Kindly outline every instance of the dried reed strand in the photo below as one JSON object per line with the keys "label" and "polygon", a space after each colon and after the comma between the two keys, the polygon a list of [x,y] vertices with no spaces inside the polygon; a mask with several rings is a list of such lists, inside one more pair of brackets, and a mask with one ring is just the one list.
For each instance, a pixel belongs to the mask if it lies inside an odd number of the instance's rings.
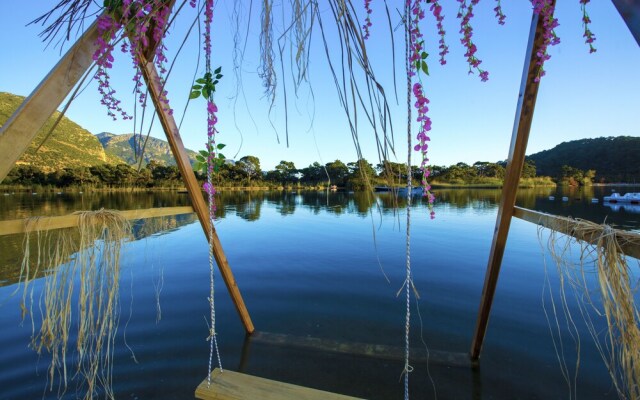
{"label": "dried reed strand", "polygon": [[[574,337],[578,353],[580,348],[578,332],[567,301],[566,288],[573,292],[581,316],[607,368],[620,399],[640,399],[640,316],[634,297],[636,290],[632,272],[628,264],[630,260],[624,253],[621,246],[640,246],[640,236],[632,232],[619,231],[607,225],[600,225],[589,221],[560,218],[548,226],[552,230],[546,247],[557,266],[560,280],[560,302],[570,334]],[[555,231],[571,232],[572,236],[581,238],[579,262],[572,261],[570,253],[571,245],[575,240],[570,236],[557,236]],[[604,318],[607,325],[606,332],[602,332],[595,326],[593,314]],[[595,290],[589,283],[589,274],[595,274],[597,284]],[[563,350],[556,347],[561,365],[564,364]],[[552,302],[557,327],[560,332],[555,304]],[[563,369],[564,379],[569,379],[565,363]],[[576,366],[576,375],[580,360],[578,355]],[[599,298],[593,298],[596,292]]]}
{"label": "dried reed strand", "polygon": [[[29,224],[36,229],[27,233],[25,241],[25,253],[21,274],[24,289],[23,302],[23,313],[29,312],[33,321],[33,289],[29,290],[29,284],[40,270],[47,270],[40,306],[42,319],[39,331],[32,335],[32,346],[40,355],[45,350],[50,354],[51,362],[48,371],[49,390],[53,390],[54,383],[58,382],[58,395],[62,396],[66,391],[69,379],[80,378],[78,389],[84,399],[91,399],[99,395],[111,399],[115,398],[112,388],[112,365],[115,337],[119,319],[119,294],[120,255],[124,241],[131,236],[131,225],[119,213],[106,210],[77,212],[79,220],[78,228],[61,231],[56,235],[49,235],[40,231],[37,224]],[[71,329],[74,324],[78,326],[75,338],[74,371],[70,373],[67,367],[67,354],[72,350],[69,345],[75,334]],[[32,261],[29,248],[29,238],[32,232],[37,236],[37,257]]]}

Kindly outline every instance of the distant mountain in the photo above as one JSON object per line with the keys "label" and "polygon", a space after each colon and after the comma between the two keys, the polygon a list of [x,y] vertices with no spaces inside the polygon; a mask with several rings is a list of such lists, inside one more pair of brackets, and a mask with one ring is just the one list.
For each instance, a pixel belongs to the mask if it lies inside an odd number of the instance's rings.
{"label": "distant mountain", "polygon": [[604,137],[592,139],[583,139],[561,143],[553,148],[530,155],[526,158],[535,162],[537,175],[556,177],[560,176],[563,164],[582,170],[596,170],[596,181],[615,182],[640,182],[640,137],[624,136],[617,137]]}
{"label": "distant mountain", "polygon": [[[105,163],[115,165],[124,161],[115,156],[107,154],[97,138],[88,131],[64,116],[51,135],[36,153],[36,149],[43,141],[46,135],[60,114],[56,111],[40,131],[23,156],[18,160],[17,164],[27,164],[36,166],[46,172],[50,172],[73,166],[90,166]],[[4,124],[23,101],[24,97],[0,91],[0,126]]]}
{"label": "distant mountain", "polygon": [[[154,160],[161,164],[168,165],[176,165],[174,157],[169,145],[165,140],[149,137],[145,145],[145,137],[140,138],[140,135],[126,134],[115,134],[106,132],[95,135],[104,148],[105,152],[110,155],[120,158],[130,165],[137,165],[140,158],[136,159],[136,153],[135,149],[142,149],[144,145],[143,166],[147,164],[150,160]],[[187,153],[192,164],[193,164],[197,153],[191,150],[187,149]]]}

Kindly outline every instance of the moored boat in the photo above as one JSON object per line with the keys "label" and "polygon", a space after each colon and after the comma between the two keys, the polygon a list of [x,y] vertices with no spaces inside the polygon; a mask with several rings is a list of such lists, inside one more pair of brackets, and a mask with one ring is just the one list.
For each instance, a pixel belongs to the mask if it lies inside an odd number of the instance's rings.
{"label": "moored boat", "polygon": [[609,196],[604,196],[603,201],[611,203],[623,203],[636,204],[640,204],[640,193],[627,193],[621,196],[618,192],[614,192]]}

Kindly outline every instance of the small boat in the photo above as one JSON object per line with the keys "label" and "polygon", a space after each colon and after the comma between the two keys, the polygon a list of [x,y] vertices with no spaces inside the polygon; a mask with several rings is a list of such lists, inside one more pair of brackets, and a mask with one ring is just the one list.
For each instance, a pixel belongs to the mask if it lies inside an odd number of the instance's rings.
{"label": "small boat", "polygon": [[636,204],[640,204],[640,193],[627,193],[621,196],[618,192],[614,192],[609,196],[604,196],[603,201],[611,203],[623,203]]}
{"label": "small boat", "polygon": [[568,202],[569,198],[565,196],[563,198],[562,196],[562,201],[564,202]]}
{"label": "small boat", "polygon": [[555,196],[549,196],[549,200],[552,201],[556,200],[555,199]]}
{"label": "small boat", "polygon": [[598,203],[599,201],[599,199],[597,198],[592,198],[591,201],[591,203]]}
{"label": "small boat", "polygon": [[[422,195],[423,191],[423,188],[418,186],[418,187],[413,186],[411,189],[411,195],[414,196],[418,195]],[[394,191],[399,196],[406,196],[407,194],[407,187],[401,187],[399,188],[395,188]]]}

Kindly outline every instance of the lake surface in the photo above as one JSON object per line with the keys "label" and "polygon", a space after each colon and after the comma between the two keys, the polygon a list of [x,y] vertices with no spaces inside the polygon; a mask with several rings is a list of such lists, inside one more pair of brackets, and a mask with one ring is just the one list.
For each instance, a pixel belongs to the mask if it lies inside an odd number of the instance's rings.
{"label": "lake surface", "polygon": [[[404,298],[395,296],[404,283],[406,209],[395,209],[390,195],[371,196],[362,193],[290,192],[229,192],[218,194],[217,231],[257,331],[301,337],[335,341],[404,346]],[[122,256],[120,322],[115,341],[113,379],[117,399],[191,399],[197,385],[206,377],[209,352],[207,323],[209,282],[208,247],[197,219],[192,214],[135,224],[136,239],[127,243]],[[552,292],[557,295],[557,272],[540,242],[536,225],[513,219],[479,370],[415,361],[410,377],[412,398],[467,399],[566,399],[573,395],[581,399],[618,398],[608,374],[585,329],[581,324],[580,371],[571,389],[563,377],[543,306],[550,312],[545,275],[545,261]],[[500,191],[488,189],[450,189],[437,191],[436,220],[429,220],[427,206],[418,198],[412,210],[411,239],[413,279],[421,298],[412,304],[411,348],[439,351],[464,354],[469,351],[493,233]],[[223,367],[263,377],[369,399],[401,399],[403,360],[367,358],[349,354],[336,354],[289,346],[267,344],[247,337],[224,286],[216,270],[216,298],[217,328]],[[29,346],[32,330],[29,320],[22,321],[18,288],[23,235],[0,236],[0,399],[56,398],[57,391],[47,391],[48,355],[38,356]],[[187,195],[162,193],[0,194],[0,220],[38,216],[63,215],[78,210],[145,208],[188,205]],[[517,203],[526,208],[613,224],[622,229],[640,231],[640,209],[604,206],[601,199],[612,187],[573,191],[551,188],[520,190]],[[572,375],[576,358],[574,342],[562,326],[564,357]],[[65,398],[75,398],[75,383],[71,383]],[[43,284],[41,278],[34,284],[36,301]],[[638,281],[638,266],[635,259],[630,265]],[[600,198],[600,204],[591,204],[592,197]],[[640,188],[619,188],[622,193]]]}

